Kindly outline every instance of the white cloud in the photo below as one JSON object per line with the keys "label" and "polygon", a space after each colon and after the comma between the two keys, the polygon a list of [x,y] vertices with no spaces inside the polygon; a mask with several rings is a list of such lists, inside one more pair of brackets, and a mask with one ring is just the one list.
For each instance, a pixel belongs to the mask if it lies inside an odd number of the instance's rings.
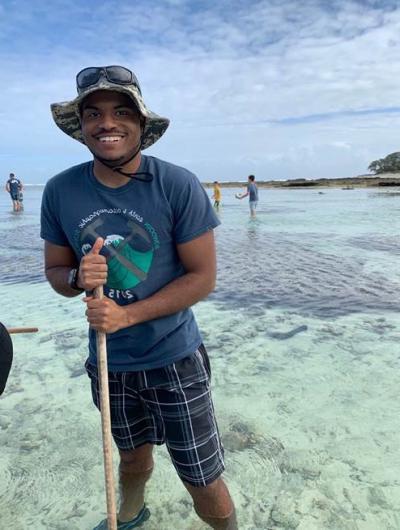
{"label": "white cloud", "polygon": [[[40,9],[31,2],[17,0],[7,10],[1,26],[0,80],[5,107],[2,111],[2,150],[22,160],[23,171],[40,180],[67,165],[88,158],[87,151],[55,128],[50,118],[49,103],[74,97],[74,75],[82,67],[93,64],[129,64],[138,74],[146,101],[153,110],[171,118],[171,129],[151,151],[177,163],[185,164],[208,178],[213,178],[216,169],[220,180],[248,173],[247,163],[252,166],[251,171],[268,174],[272,168],[276,178],[307,176],[313,167],[321,176],[333,176],[364,172],[370,160],[395,150],[400,115],[385,113],[384,108],[399,107],[399,89],[395,81],[400,73],[400,9],[377,8],[365,2],[337,0],[329,4],[315,0],[302,2],[266,0],[247,2],[225,0],[212,7],[206,1],[201,12],[195,12],[192,2],[181,0],[162,1],[152,6],[143,2],[68,3],[60,0]],[[347,111],[382,109],[382,114],[345,116]],[[0,159],[3,175],[8,173],[7,161]],[[39,174],[35,161],[41,159]]]}

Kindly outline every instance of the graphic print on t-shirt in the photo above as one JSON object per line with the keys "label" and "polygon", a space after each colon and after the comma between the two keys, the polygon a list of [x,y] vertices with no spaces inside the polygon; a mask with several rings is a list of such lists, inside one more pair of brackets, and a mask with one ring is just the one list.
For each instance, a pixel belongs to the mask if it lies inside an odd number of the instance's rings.
{"label": "graphic print on t-shirt", "polygon": [[101,253],[107,257],[108,274],[106,287],[111,298],[115,297],[115,291],[122,291],[122,298],[130,298],[129,290],[146,280],[152,264],[155,250],[159,247],[159,241],[156,231],[149,223],[143,223],[143,218],[135,212],[116,208],[96,210],[80,221],[77,242],[82,254],[87,254],[98,237],[102,237],[104,241],[104,246]]}

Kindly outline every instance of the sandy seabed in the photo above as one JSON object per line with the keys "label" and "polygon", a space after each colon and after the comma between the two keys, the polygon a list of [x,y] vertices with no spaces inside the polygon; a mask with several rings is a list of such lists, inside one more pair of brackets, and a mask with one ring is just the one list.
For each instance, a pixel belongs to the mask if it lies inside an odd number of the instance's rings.
{"label": "sandy seabed", "polygon": [[[248,221],[248,204],[233,197],[236,190],[222,190],[221,225],[217,231],[219,274],[216,293],[194,307],[212,363],[214,399],[226,456],[226,479],[236,503],[240,530],[400,530],[400,407],[398,377],[400,353],[400,319],[398,309],[400,278],[398,268],[400,219],[397,194],[363,190],[287,190],[261,190],[257,221]],[[39,326],[36,335],[14,335],[14,363],[5,393],[0,400],[0,530],[91,530],[105,514],[105,502],[100,417],[91,400],[90,385],[83,366],[87,353],[87,334],[83,302],[57,296],[43,280],[41,243],[38,239],[38,218],[41,190],[26,190],[24,215],[12,215],[7,194],[0,198],[0,270],[2,302],[1,321],[9,326]],[[188,494],[177,478],[165,448],[156,448],[156,467],[146,493],[152,515],[143,530],[205,530],[206,526],[196,518]]]}
{"label": "sandy seabed", "polygon": [[[334,324],[318,319],[304,318],[281,311],[266,312],[254,321],[247,319],[244,311],[223,310],[213,301],[196,305],[196,313],[212,360],[214,399],[226,453],[226,478],[237,506],[240,528],[249,530],[296,529],[378,530],[400,528],[399,437],[398,363],[399,317],[395,314],[346,316],[336,319]],[[37,325],[41,330],[35,335],[14,337],[15,361],[0,409],[0,527],[16,530],[36,529],[79,530],[92,528],[105,512],[100,418],[91,401],[89,382],[83,367],[86,351],[86,329],[83,303],[56,296],[45,283],[26,287],[5,286],[5,296],[12,294],[15,300],[5,322],[15,325]],[[147,502],[153,514],[143,529],[199,530],[207,527],[195,517],[188,494],[178,480],[164,448],[156,448],[156,469],[148,488]],[[20,318],[21,314],[29,315],[29,322]]]}

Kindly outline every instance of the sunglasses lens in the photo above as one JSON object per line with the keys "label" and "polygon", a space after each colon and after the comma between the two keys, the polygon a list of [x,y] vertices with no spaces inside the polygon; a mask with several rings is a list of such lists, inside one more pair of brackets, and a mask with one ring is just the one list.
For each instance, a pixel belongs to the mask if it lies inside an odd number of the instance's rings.
{"label": "sunglasses lens", "polygon": [[105,67],[92,67],[86,68],[77,74],[77,84],[78,90],[97,84],[101,76],[106,77],[110,82],[121,85],[125,85],[134,84],[141,93],[140,87],[136,77],[130,70],[121,66],[109,66]]}
{"label": "sunglasses lens", "polygon": [[77,84],[79,88],[84,88],[92,85],[97,83],[99,79],[101,71],[99,68],[94,67],[90,67],[83,70],[77,75]]}
{"label": "sunglasses lens", "polygon": [[112,82],[119,84],[128,84],[132,83],[132,73],[127,69],[123,67],[119,66],[110,66],[106,68],[107,74],[107,78]]}

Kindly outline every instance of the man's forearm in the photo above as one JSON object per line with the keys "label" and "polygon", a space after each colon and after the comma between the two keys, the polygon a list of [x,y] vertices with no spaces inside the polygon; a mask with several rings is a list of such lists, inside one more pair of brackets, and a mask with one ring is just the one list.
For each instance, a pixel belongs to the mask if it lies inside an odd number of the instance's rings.
{"label": "man's forearm", "polygon": [[71,288],[68,283],[68,277],[72,267],[59,266],[50,268],[45,270],[46,277],[53,289],[58,293],[66,297],[73,297],[82,294],[76,290]]}
{"label": "man's forearm", "polygon": [[208,279],[199,273],[190,272],[178,278],[167,285],[150,297],[126,306],[128,327],[134,325],[147,321],[152,320],[173,314],[191,306],[203,299],[214,289],[215,283],[214,279]]}

